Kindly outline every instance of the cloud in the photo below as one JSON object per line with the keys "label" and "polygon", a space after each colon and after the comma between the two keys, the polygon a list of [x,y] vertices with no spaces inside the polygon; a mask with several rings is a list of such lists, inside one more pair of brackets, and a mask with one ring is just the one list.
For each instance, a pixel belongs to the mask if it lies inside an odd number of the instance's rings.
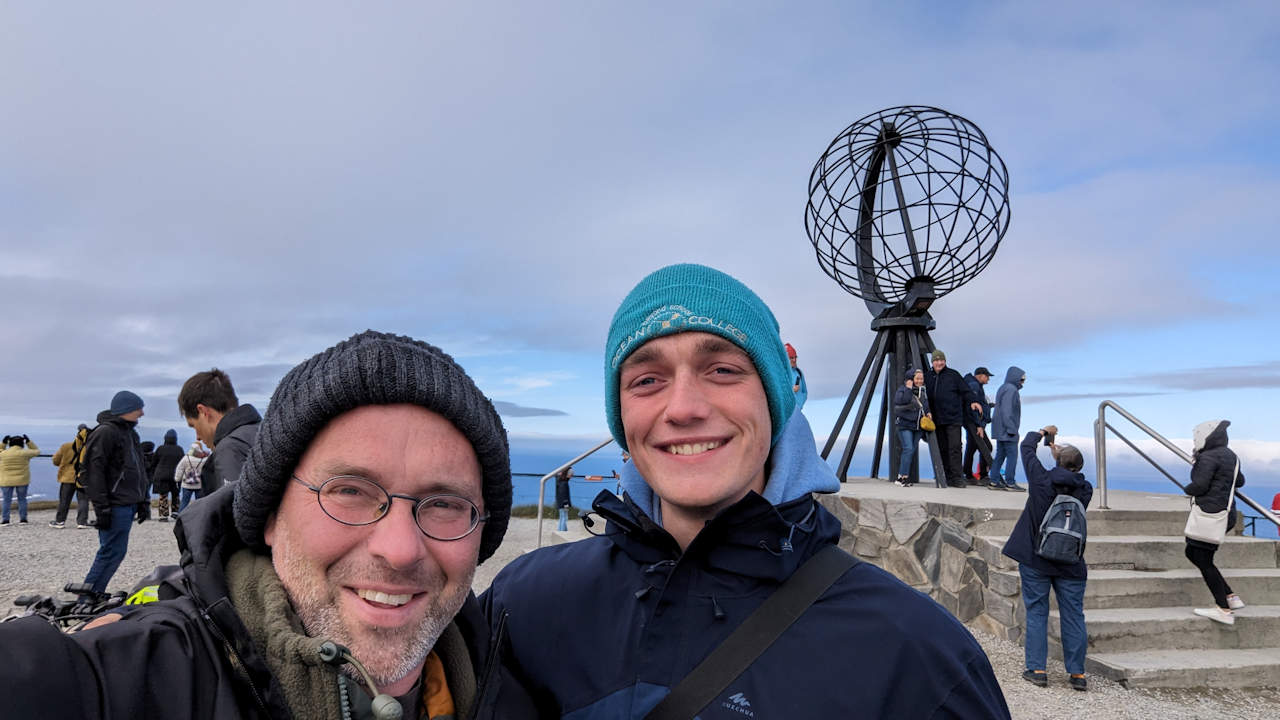
{"label": "cloud", "polygon": [[1090,399],[1110,399],[1128,397],[1139,397],[1163,394],[1154,392],[1107,392],[1103,393],[1072,393],[1041,395],[1029,395],[1024,393],[1020,395],[1021,401],[1025,404],[1046,403],[1067,400]]}
{"label": "cloud", "polygon": [[550,416],[564,416],[568,414],[560,410],[520,406],[514,403],[502,401],[494,401],[493,404],[499,415],[507,417],[527,417]]}
{"label": "cloud", "polygon": [[1255,389],[1271,389],[1280,388],[1280,360],[1249,365],[1203,367],[1171,371],[1154,371],[1148,374],[1136,375],[1104,381],[1119,384],[1138,383],[1177,390]]}

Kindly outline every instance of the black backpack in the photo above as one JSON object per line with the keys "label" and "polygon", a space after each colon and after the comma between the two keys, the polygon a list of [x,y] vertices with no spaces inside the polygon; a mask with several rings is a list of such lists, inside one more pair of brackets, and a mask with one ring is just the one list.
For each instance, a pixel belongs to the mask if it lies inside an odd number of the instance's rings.
{"label": "black backpack", "polygon": [[1068,494],[1058,494],[1046,512],[1040,526],[1035,549],[1037,555],[1056,563],[1074,563],[1083,559],[1087,538],[1087,524],[1084,504],[1078,499]]}

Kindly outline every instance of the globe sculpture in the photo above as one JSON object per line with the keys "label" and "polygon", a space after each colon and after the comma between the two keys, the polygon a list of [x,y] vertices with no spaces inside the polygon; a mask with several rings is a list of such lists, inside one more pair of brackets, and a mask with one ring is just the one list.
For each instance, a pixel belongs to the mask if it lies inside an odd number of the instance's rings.
{"label": "globe sculpture", "polygon": [[[887,428],[893,429],[891,396],[909,368],[924,368],[934,347],[928,332],[937,326],[927,310],[940,298],[974,279],[990,262],[1009,225],[1008,171],[982,131],[970,120],[937,108],[924,106],[900,106],[872,113],[851,124],[831,142],[811,172],[805,218],[806,230],[823,271],[847,292],[863,300],[873,317],[871,328],[877,335],[822,453],[824,459],[830,454],[859,394],[862,399],[836,475],[846,479],[849,465],[884,367],[891,368],[885,379],[870,477],[877,477]],[[946,486],[935,437],[927,434],[938,485]],[[897,476],[898,436],[890,431],[889,476]],[[918,462],[907,473],[918,479]]]}

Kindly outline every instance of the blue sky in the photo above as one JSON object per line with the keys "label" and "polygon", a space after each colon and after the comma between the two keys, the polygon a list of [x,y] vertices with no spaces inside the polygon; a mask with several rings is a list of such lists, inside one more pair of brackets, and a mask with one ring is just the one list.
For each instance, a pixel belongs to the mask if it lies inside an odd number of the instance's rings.
{"label": "blue sky", "polygon": [[872,336],[865,307],[823,275],[803,228],[809,171],[832,137],[867,113],[902,104],[937,105],[978,123],[1009,167],[1013,221],[995,259],[975,280],[937,303],[935,341],[961,370],[1027,368],[1024,425],[1058,424],[1067,436],[1086,438],[1100,398],[1112,397],[1173,438],[1186,439],[1196,421],[1226,416],[1251,466],[1280,474],[1273,410],[1280,395],[1280,343],[1276,339],[1280,157],[1274,121],[1280,114],[1280,9],[1268,2],[998,3],[390,3],[367,6],[322,2],[206,8],[120,3],[71,9],[43,3],[9,3],[0,13],[0,245],[0,299],[10,311],[0,359],[0,425],[55,442],[102,409],[116,389],[132,388],[148,401],[143,433],[183,426],[173,401],[184,378],[211,365],[228,370],[245,400],[261,405],[290,365],[368,326],[425,338],[453,353],[498,403],[512,434],[603,437],[602,348],[612,310],[639,277],[668,262],[701,261],[735,274],[771,304],[810,381],[809,415],[819,436],[828,433]]}

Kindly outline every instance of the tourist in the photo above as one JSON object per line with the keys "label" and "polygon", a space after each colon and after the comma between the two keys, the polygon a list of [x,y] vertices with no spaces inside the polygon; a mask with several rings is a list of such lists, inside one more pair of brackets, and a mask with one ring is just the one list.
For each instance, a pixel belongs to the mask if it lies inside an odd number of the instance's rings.
{"label": "tourist", "polygon": [[796,396],[796,409],[802,409],[807,399],[807,385],[802,371],[798,366],[798,355],[796,350],[790,343],[786,343],[785,347],[789,360],[790,366],[794,375],[793,382],[793,390]]}
{"label": "tourist", "polygon": [[1058,430],[1052,424],[1038,431],[1029,432],[1021,443],[1021,451],[1029,492],[1023,511],[1004,547],[1003,554],[1017,561],[1026,616],[1024,645],[1025,663],[1024,679],[1038,686],[1047,686],[1047,628],[1050,588],[1056,597],[1060,616],[1060,634],[1069,686],[1076,690],[1088,690],[1084,664],[1088,642],[1083,605],[1088,569],[1083,557],[1074,562],[1055,562],[1037,554],[1037,539],[1043,519],[1058,495],[1063,494],[1076,498],[1087,509],[1094,489],[1082,473],[1083,456],[1075,446],[1052,443],[1050,448],[1055,461],[1055,468],[1046,470],[1036,455],[1039,444],[1047,433],[1051,443]]}
{"label": "tourist", "polygon": [[[966,374],[963,379],[982,406],[981,410],[971,410],[972,424],[965,423],[966,438],[963,462],[963,469],[966,479],[973,478],[978,485],[989,485],[989,474],[993,449],[986,429],[992,418],[992,409],[994,404],[985,393],[985,387],[990,379],[990,371],[985,367],[980,366],[972,373]],[[977,472],[973,471],[973,462],[975,455],[980,459]]]}
{"label": "tourist", "polygon": [[188,452],[179,462],[174,471],[174,481],[181,487],[181,497],[178,512],[184,511],[193,498],[197,496],[201,487],[203,466],[209,454],[200,441],[192,442]]}
{"label": "tourist", "polygon": [[[721,271],[698,265],[673,265],[650,274],[623,300],[610,325],[604,362],[606,417],[614,440],[634,457],[622,470],[623,498],[602,491],[593,502],[593,526],[604,536],[535,550],[504,567],[482,599],[494,628],[506,629],[511,650],[505,664],[522,684],[503,689],[535,699],[540,717],[639,718],[654,710],[676,717],[841,718],[869,715],[890,718],[944,717],[1008,718],[1008,710],[985,653],[960,622],[932,600],[870,563],[861,563],[835,547],[841,535],[840,522],[811,495],[841,487],[830,467],[818,456],[810,426],[795,406],[793,378],[774,315],[753,291]],[[790,594],[797,586],[785,582],[813,557],[832,562],[831,573],[797,607],[808,607],[766,648],[747,653],[728,650],[745,670],[689,699],[682,681],[781,585]],[[603,642],[566,642],[565,638],[601,638]],[[753,619],[773,623],[778,614]]]}
{"label": "tourist", "polygon": [[558,512],[558,531],[567,531],[568,512],[572,504],[570,490],[570,480],[572,476],[572,467],[566,467],[555,475],[555,501]]}
{"label": "tourist", "polygon": [[186,456],[177,443],[177,430],[170,429],[165,432],[163,443],[155,450],[156,462],[151,477],[151,491],[158,496],[158,522],[168,522],[171,508],[176,513],[179,505],[179,489],[175,477],[175,470],[180,461]]}
{"label": "tourist", "polygon": [[[1211,420],[1196,425],[1193,430],[1193,464],[1190,475],[1191,481],[1185,488],[1185,493],[1193,497],[1195,505],[1205,513],[1227,512],[1225,532],[1235,528],[1237,518],[1233,502],[1234,490],[1245,485],[1245,476],[1239,469],[1239,458],[1228,446],[1227,428],[1231,422],[1226,420]],[[1245,607],[1244,602],[1232,589],[1213,562],[1220,544],[1187,536],[1185,554],[1188,559],[1201,573],[1215,603],[1214,607],[1193,609],[1195,614],[1229,626],[1235,623],[1233,610]]]}
{"label": "tourist", "polygon": [[15,496],[17,501],[19,524],[28,524],[28,510],[27,493],[30,482],[30,460],[39,455],[39,447],[25,435],[5,436],[0,443],[4,446],[0,453],[0,497],[4,506],[0,514],[0,526],[10,527],[11,505]]}
{"label": "tourist", "polygon": [[80,424],[73,440],[62,444],[50,460],[58,468],[59,498],[54,520],[49,522],[50,527],[63,530],[70,507],[71,500],[75,498],[77,505],[77,529],[88,529],[88,504],[86,494],[77,477],[77,467],[79,463],[79,454],[89,433],[89,428],[84,424]]}
{"label": "tourist", "polygon": [[988,488],[992,490],[1004,490],[1021,492],[1026,490],[1016,484],[1016,470],[1018,455],[1016,445],[1019,434],[1021,406],[1020,401],[1020,391],[1026,379],[1025,371],[1015,366],[1010,366],[1007,371],[1004,382],[998,390],[993,414],[992,431],[997,447],[990,471],[991,477]]}
{"label": "tourist", "polygon": [[935,434],[944,470],[946,486],[964,488],[968,485],[962,465],[961,429],[967,423],[966,416],[969,410],[982,411],[982,406],[957,371],[947,366],[945,352],[936,348],[931,354],[931,367],[925,374],[928,396],[936,429]]}
{"label": "tourist", "polygon": [[214,368],[194,374],[183,384],[177,399],[179,408],[189,426],[196,431],[197,438],[213,451],[209,461],[204,466],[200,497],[208,496],[226,484],[237,481],[262,417],[252,405],[240,403],[229,378],[223,371]]}
{"label": "tourist", "polygon": [[927,417],[932,419],[929,407],[927,393],[923,390],[924,380],[923,371],[917,369],[907,370],[903,385],[896,390],[893,398],[895,419],[895,427],[899,435],[901,450],[901,454],[897,468],[896,485],[906,487],[916,484],[918,480],[918,473],[912,475],[912,464],[917,454],[918,448],[924,432],[921,428],[921,420]]}
{"label": "tourist", "polygon": [[[122,390],[114,395],[109,408],[97,416],[98,425],[88,437],[82,460],[86,493],[95,513],[95,526],[98,531],[99,548],[84,581],[99,593],[105,592],[109,582],[126,555],[132,522],[136,519],[139,524],[150,518],[148,478],[136,426],[144,411],[143,399],[130,391]],[[81,603],[93,603],[93,597],[83,596]]]}
{"label": "tourist", "polygon": [[366,331],[312,357],[286,374],[272,398],[238,483],[186,508],[176,532],[184,550],[181,569],[154,586],[160,600],[98,618],[83,631],[65,637],[40,617],[0,625],[0,646],[17,648],[0,674],[0,693],[9,707],[36,709],[49,718],[129,718],[163,716],[190,718],[526,718],[534,715],[522,707],[494,707],[492,697],[498,678],[487,663],[493,644],[470,587],[477,564],[491,556],[505,534],[512,500],[506,431],[492,405],[459,366],[439,348],[408,338]]}

